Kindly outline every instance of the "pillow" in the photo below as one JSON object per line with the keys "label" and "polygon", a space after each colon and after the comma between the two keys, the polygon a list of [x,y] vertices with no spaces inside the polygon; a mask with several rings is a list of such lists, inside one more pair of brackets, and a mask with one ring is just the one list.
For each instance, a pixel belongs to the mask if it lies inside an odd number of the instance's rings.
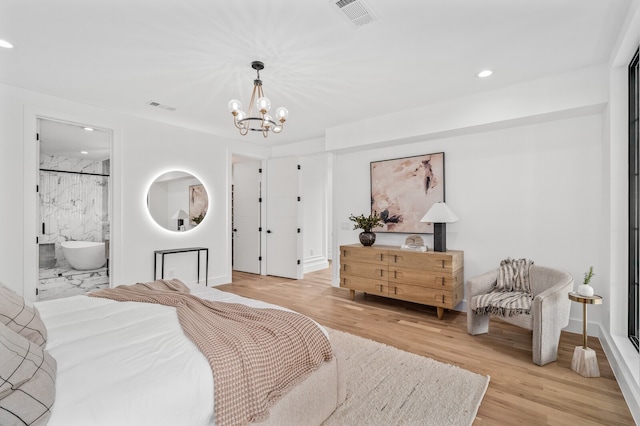
{"label": "pillow", "polygon": [[0,425],[45,425],[51,415],[50,411],[55,399],[56,361],[50,354],[34,343],[19,335],[4,325],[0,325]]}
{"label": "pillow", "polygon": [[46,344],[47,332],[38,312],[34,307],[27,306],[23,298],[11,289],[0,283],[0,322],[19,334],[24,337],[44,348]]}

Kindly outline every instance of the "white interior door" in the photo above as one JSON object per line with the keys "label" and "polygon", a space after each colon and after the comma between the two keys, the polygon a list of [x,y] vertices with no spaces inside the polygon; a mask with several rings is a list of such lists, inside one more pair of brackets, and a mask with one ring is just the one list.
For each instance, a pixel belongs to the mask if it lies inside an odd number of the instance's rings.
{"label": "white interior door", "polygon": [[261,175],[260,171],[261,161],[257,160],[236,162],[233,167],[233,270],[245,272],[260,274],[261,238],[260,228],[261,224],[260,210],[261,184]]}
{"label": "white interior door", "polygon": [[302,203],[299,190],[299,162],[297,156],[268,160],[266,183],[267,187],[266,196],[266,227],[267,231],[266,238],[266,274],[296,279],[302,279],[302,232],[301,228],[302,216]]}

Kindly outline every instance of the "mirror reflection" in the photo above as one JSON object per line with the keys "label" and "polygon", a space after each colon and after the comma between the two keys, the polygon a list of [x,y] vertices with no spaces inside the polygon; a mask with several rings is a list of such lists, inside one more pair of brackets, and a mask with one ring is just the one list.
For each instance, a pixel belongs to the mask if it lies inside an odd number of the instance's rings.
{"label": "mirror reflection", "polygon": [[147,206],[150,214],[157,224],[166,229],[177,232],[187,231],[198,226],[204,219],[208,210],[208,195],[202,183],[195,176],[183,171],[171,171],[158,176],[150,186],[147,196]]}

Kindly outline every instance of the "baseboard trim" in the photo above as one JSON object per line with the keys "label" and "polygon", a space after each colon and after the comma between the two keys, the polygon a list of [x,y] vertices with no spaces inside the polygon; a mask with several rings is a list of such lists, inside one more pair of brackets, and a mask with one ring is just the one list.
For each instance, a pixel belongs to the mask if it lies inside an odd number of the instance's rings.
{"label": "baseboard trim", "polygon": [[[209,287],[213,287],[225,284],[231,283],[233,278],[229,275],[221,275],[223,276],[209,277],[208,279],[207,286]],[[203,285],[205,285],[205,282],[202,278],[199,284]],[[198,284],[195,280],[191,283]]]}
{"label": "baseboard trim", "polygon": [[[624,339],[624,337],[616,336],[612,336],[605,330],[599,326],[600,334],[599,338],[603,349],[627,404],[630,410],[636,424],[640,424],[640,383],[638,383],[638,372],[634,373],[628,364],[619,346],[616,342],[617,339]],[[637,354],[632,355],[637,357]]]}
{"label": "baseboard trim", "polygon": [[304,274],[328,268],[329,267],[329,263],[327,258],[321,255],[318,256],[310,257],[304,259],[303,272]]}

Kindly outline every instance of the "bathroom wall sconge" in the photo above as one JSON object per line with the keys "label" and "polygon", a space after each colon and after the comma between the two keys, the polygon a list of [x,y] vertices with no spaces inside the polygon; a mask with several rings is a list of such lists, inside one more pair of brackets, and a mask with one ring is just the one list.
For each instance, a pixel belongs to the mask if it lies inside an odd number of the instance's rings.
{"label": "bathroom wall sconge", "polygon": [[459,220],[458,216],[443,202],[438,202],[433,205],[420,221],[423,222],[434,223],[434,251],[439,252],[446,252],[446,223],[452,223]]}
{"label": "bathroom wall sconge", "polygon": [[184,224],[184,220],[189,218],[189,216],[184,210],[180,209],[181,210],[177,211],[171,219],[176,220],[177,220],[177,230],[180,231],[185,231],[186,229]]}

